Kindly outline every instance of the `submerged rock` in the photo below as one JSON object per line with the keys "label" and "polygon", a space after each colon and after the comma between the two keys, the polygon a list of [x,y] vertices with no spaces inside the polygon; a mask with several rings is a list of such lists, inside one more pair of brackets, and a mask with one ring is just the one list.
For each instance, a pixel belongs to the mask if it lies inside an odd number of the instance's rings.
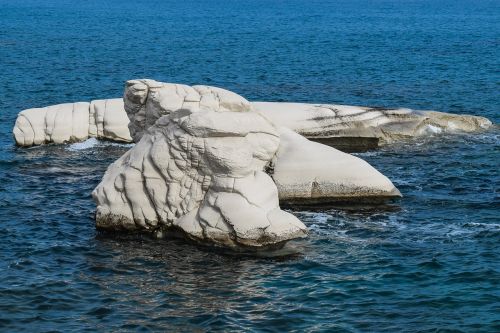
{"label": "submerged rock", "polygon": [[306,236],[306,228],[296,217],[279,209],[278,192],[274,182],[264,171],[279,147],[279,135],[273,125],[259,114],[251,112],[236,112],[204,108],[200,110],[180,110],[168,112],[146,131],[137,145],[109,167],[102,181],[93,192],[93,197],[97,204],[96,222],[97,228],[104,229],[150,232],[159,235],[172,230],[181,230],[188,238],[201,242],[236,248],[260,248],[279,247],[289,240]]}
{"label": "submerged rock", "polygon": [[17,145],[26,147],[50,143],[80,142],[92,137],[103,139],[107,139],[122,142],[131,142],[128,126],[129,120],[125,112],[122,99],[107,99],[105,100],[95,100],[91,102],[82,102],[61,104],[42,108],[27,109],[19,113],[13,131],[14,137]]}

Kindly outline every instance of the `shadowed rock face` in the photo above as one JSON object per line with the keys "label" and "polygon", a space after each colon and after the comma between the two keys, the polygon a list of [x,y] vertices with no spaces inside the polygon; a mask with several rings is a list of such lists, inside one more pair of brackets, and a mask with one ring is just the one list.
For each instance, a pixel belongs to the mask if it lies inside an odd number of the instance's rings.
{"label": "shadowed rock face", "polygon": [[85,140],[91,137],[102,139],[106,139],[123,142],[132,142],[129,132],[128,127],[129,120],[124,111],[123,99],[108,99],[106,100],[95,100],[91,102],[82,102],[62,104],[41,108],[30,109],[20,112],[17,118],[13,131],[14,137],[17,145],[26,147],[34,145],[39,145],[49,143],[55,143],[76,142]]}
{"label": "shadowed rock face", "polygon": [[204,108],[196,111],[184,109],[168,112],[146,131],[137,145],[109,167],[102,181],[93,192],[93,197],[97,204],[96,227],[103,229],[153,232],[158,235],[170,229],[182,230],[186,236],[197,241],[232,247],[264,248],[282,246],[286,241],[306,236],[306,228],[296,217],[279,209],[277,188],[270,177],[263,171],[275,154],[279,145],[279,135],[272,124],[263,117],[253,112],[216,111]]}

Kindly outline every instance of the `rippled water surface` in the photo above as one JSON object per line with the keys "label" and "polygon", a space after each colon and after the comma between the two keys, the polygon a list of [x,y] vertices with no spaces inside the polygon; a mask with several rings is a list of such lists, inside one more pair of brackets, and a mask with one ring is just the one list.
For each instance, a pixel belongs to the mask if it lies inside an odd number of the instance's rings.
{"label": "rippled water surface", "polygon": [[250,99],[322,102],[386,106],[400,106],[481,115],[499,123],[500,53],[499,1],[146,1],[50,1],[0,0],[0,331],[183,331],[488,332],[500,332],[500,150],[498,129],[472,136],[438,137],[399,144],[359,155],[392,179],[405,197],[389,207],[293,211],[310,229],[310,238],[289,244],[284,252],[255,256],[215,252],[179,241],[113,237],[95,232],[92,216],[95,207],[89,195],[109,165],[130,147],[91,140],[79,144],[21,149],[14,147],[11,132],[17,112],[26,108],[64,102],[121,96],[124,80],[142,77],[174,82],[211,84],[231,89]]}

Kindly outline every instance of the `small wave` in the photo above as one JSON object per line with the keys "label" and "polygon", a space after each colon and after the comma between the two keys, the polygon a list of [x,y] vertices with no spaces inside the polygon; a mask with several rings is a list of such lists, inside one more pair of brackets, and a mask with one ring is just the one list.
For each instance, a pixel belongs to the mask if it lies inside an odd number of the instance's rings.
{"label": "small wave", "polygon": [[360,157],[369,157],[376,156],[380,155],[380,152],[376,151],[367,151],[369,152],[352,153],[350,154],[352,155]]}

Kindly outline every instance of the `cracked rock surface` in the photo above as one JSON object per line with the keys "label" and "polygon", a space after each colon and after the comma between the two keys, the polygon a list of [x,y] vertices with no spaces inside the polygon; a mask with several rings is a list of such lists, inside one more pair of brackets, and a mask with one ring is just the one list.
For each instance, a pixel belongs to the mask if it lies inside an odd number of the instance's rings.
{"label": "cracked rock surface", "polygon": [[[279,134],[271,123],[260,115],[243,109],[239,112],[228,111],[219,105],[214,109],[212,104],[198,108],[169,111],[147,130],[135,146],[109,167],[101,182],[93,192],[93,197],[97,204],[96,221],[97,228],[114,230],[145,231],[160,235],[169,230],[181,230],[186,237],[201,242],[236,248],[256,248],[279,247],[289,240],[307,236],[306,227],[294,216],[279,209],[278,191],[273,181],[264,171],[278,149],[280,141]],[[138,108],[138,112],[148,114],[147,110]]]}
{"label": "cracked rock surface", "polygon": [[132,142],[128,128],[129,119],[124,111],[123,99],[107,99],[105,100],[95,100],[89,103],[85,102],[69,103],[50,106],[42,108],[27,109],[19,113],[13,131],[14,137],[17,145],[26,147],[50,143],[59,143],[83,141],[91,137],[102,139],[106,139],[123,142]]}
{"label": "cracked rock surface", "polygon": [[204,109],[209,109],[215,111],[230,111],[239,112],[251,110],[250,103],[245,99],[237,94],[227,90],[215,87],[200,85],[190,86],[181,84],[165,83],[147,79],[133,80],[127,81],[124,96],[124,104],[125,110],[130,120],[129,128],[134,141],[139,141],[144,131],[154,124],[161,116],[180,110],[186,110],[194,112]]}

